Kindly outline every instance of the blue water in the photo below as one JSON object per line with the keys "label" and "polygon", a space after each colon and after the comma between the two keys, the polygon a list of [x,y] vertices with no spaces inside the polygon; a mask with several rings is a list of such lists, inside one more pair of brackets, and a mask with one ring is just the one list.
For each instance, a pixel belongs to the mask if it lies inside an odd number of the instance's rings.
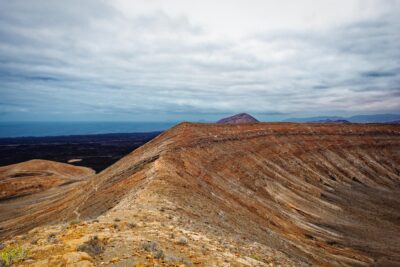
{"label": "blue water", "polygon": [[175,122],[0,122],[0,138],[9,137],[47,136],[78,135],[100,134],[115,133],[125,133],[146,132],[163,131],[175,125]]}

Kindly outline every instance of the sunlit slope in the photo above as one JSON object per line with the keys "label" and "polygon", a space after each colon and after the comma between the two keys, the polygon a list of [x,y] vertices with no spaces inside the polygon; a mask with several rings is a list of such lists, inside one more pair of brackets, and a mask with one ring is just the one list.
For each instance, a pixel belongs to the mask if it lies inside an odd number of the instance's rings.
{"label": "sunlit slope", "polygon": [[79,216],[85,217],[98,215],[113,207],[118,210],[133,209],[138,206],[150,209],[165,206],[196,224],[216,227],[226,234],[240,236],[249,242],[257,241],[288,254],[300,261],[314,264],[347,265],[381,263],[400,263],[400,187],[400,127],[393,125],[338,125],[316,124],[264,123],[237,125],[194,124],[185,123],[173,128],[121,160],[92,179],[85,190],[87,194],[77,209]]}

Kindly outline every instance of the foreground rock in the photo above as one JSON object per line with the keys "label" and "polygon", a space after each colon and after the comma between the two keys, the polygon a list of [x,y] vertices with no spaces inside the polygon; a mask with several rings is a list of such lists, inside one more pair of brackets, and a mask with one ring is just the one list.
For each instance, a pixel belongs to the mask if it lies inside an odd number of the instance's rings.
{"label": "foreground rock", "polygon": [[[32,208],[34,213],[40,208],[42,214],[32,219],[32,224],[21,227],[22,219],[31,215],[32,210],[5,216],[1,213],[0,227],[7,229],[0,234],[10,242],[20,242],[21,246],[30,246],[32,260],[38,262],[48,260],[50,250],[52,256],[63,258],[65,254],[72,252],[88,253],[95,265],[116,266],[195,266],[371,266],[395,266],[400,264],[400,222],[400,187],[400,126],[394,125],[259,123],[231,125],[185,123],[176,126],[127,156],[101,173],[90,178],[86,182],[72,186],[52,196],[52,202],[44,202]],[[66,222],[38,228],[18,239],[12,234],[25,232],[35,223],[54,222],[58,220]],[[67,223],[79,217],[80,223]],[[5,205],[1,210],[12,214]],[[103,242],[91,249],[86,246]]]}

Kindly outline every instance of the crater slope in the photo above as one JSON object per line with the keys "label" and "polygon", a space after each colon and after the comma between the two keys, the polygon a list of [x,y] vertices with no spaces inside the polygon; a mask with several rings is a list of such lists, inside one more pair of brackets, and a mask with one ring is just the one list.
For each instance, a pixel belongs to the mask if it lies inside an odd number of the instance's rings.
{"label": "crater slope", "polygon": [[[152,238],[161,240],[164,233],[173,232],[172,227],[177,224],[183,232],[188,232],[207,237],[211,241],[218,240],[226,258],[235,253],[256,254],[260,266],[268,262],[265,258],[278,257],[283,265],[363,266],[374,265],[395,266],[400,264],[400,176],[400,126],[394,125],[261,123],[228,125],[183,123],[162,134],[97,175],[78,186],[74,186],[55,196],[52,203],[42,207],[43,216],[35,220],[36,225],[59,220],[99,218],[100,223],[116,219],[126,221],[142,219],[146,221],[146,231],[156,233]],[[30,226],[16,228],[11,224],[16,218],[9,218],[1,223],[3,236],[27,230]],[[203,263],[212,257],[204,253]],[[250,263],[246,266],[258,266]]]}
{"label": "crater slope", "polygon": [[96,173],[91,168],[79,167],[67,164],[44,160],[31,160],[22,163],[10,165],[4,167],[0,167],[0,201],[5,199],[16,198],[41,192],[49,189],[53,187],[62,186],[72,183],[79,182]]}
{"label": "crater slope", "polygon": [[216,225],[230,234],[237,234],[249,240],[270,245],[291,255],[296,255],[299,261],[323,264],[370,264],[376,261],[392,261],[400,264],[400,200],[398,196],[400,192],[400,127],[384,125],[360,125],[294,124],[286,123],[239,125],[213,125],[184,123],[170,130],[101,173],[93,185],[96,189],[79,209],[84,216],[97,215],[118,204],[115,209],[135,209],[139,206],[158,207],[171,205],[171,209],[199,223]]}

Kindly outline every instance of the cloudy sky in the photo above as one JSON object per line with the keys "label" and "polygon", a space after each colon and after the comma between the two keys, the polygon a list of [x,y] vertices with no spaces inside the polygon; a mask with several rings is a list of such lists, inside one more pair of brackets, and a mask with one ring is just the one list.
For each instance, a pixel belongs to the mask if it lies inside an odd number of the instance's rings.
{"label": "cloudy sky", "polygon": [[177,0],[117,0],[113,1],[83,0],[54,1],[48,0],[23,1],[17,0],[0,0],[0,121],[52,121],[56,120],[83,121],[156,121],[213,120],[231,113],[248,112],[263,120],[278,120],[290,117],[384,113],[400,113],[400,0],[313,0],[274,1],[262,0],[205,0],[199,1]]}

